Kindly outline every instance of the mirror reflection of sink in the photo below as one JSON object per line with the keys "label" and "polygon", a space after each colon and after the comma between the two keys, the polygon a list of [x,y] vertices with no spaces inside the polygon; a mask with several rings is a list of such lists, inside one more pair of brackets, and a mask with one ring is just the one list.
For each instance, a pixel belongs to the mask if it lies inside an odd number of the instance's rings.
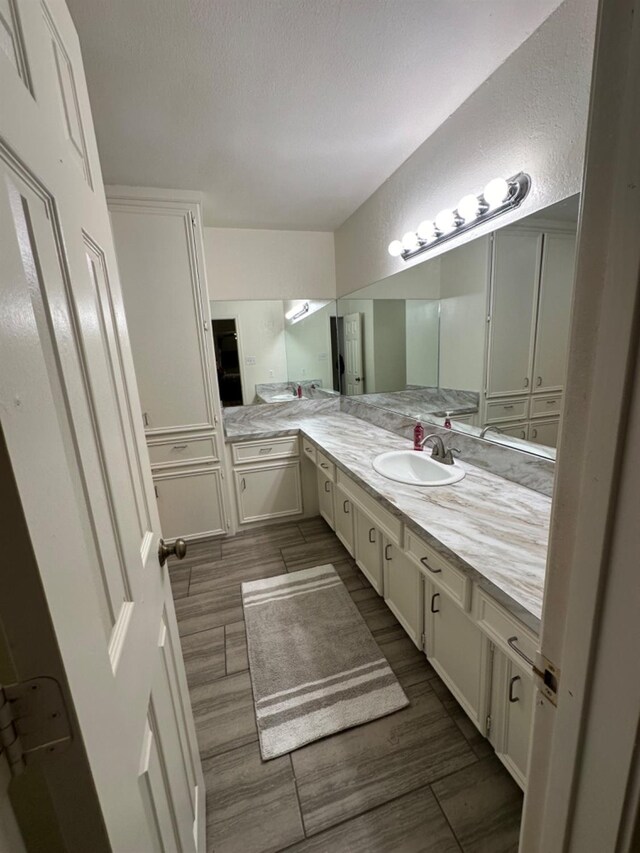
{"label": "mirror reflection of sink", "polygon": [[465,472],[461,467],[454,465],[446,465],[432,459],[428,453],[411,450],[385,452],[379,455],[373,460],[373,467],[380,474],[389,479],[406,484],[421,486],[436,486],[449,485],[464,479]]}
{"label": "mirror reflection of sink", "polygon": [[280,394],[276,394],[271,396],[270,398],[272,402],[279,402],[292,401],[298,399],[297,395],[293,395],[292,393],[285,394],[284,392]]}

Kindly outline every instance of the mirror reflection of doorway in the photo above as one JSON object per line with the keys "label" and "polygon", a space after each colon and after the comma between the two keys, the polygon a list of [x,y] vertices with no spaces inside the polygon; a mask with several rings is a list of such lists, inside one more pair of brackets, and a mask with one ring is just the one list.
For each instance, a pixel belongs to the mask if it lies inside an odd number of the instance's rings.
{"label": "mirror reflection of doorway", "polygon": [[243,395],[238,340],[238,336],[235,319],[212,319],[212,329],[220,398],[223,407],[243,405]]}
{"label": "mirror reflection of doorway", "polygon": [[332,366],[332,373],[333,389],[341,394],[345,394],[344,381],[344,375],[345,369],[344,358],[342,354],[344,351],[344,318],[340,316],[330,316],[330,323],[331,350]]}

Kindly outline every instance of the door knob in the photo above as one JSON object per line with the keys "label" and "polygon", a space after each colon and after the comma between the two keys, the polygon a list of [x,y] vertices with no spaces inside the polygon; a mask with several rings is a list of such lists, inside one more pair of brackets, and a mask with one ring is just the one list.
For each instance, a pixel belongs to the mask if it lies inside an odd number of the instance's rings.
{"label": "door knob", "polygon": [[158,549],[158,557],[160,565],[163,567],[168,557],[175,556],[180,560],[184,558],[187,552],[187,545],[182,537],[175,540],[173,544],[167,545],[162,538],[160,539]]}

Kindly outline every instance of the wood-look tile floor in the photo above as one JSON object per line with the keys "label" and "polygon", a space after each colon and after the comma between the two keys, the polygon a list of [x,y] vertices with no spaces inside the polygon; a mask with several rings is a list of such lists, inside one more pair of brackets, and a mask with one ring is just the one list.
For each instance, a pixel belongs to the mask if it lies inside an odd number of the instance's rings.
{"label": "wood-look tile floor", "polygon": [[[320,517],[247,532],[234,538],[191,544],[186,559],[169,567],[207,791],[207,849],[216,853],[259,853],[281,851],[328,853],[504,853],[517,850],[522,796],[519,789],[421,653],[417,650],[387,607],[366,580],[340,542]],[[240,587],[242,581],[272,576],[332,562],[410,699],[410,705],[394,714],[310,744],[283,757],[263,762],[260,756],[250,683]]]}

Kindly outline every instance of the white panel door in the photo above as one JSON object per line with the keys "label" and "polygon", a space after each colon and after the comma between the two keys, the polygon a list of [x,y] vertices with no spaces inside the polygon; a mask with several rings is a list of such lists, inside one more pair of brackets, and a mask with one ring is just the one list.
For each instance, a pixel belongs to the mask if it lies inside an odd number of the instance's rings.
{"label": "white panel door", "polygon": [[319,512],[332,529],[335,529],[334,494],[334,485],[332,481],[324,476],[322,472],[318,471],[317,481],[318,483],[318,496]]}
{"label": "white panel door", "polygon": [[573,289],[576,235],[546,233],[544,237],[533,374],[533,392],[545,392],[561,390],[564,384],[569,336],[570,315]]}
{"label": "white panel door", "polygon": [[205,834],[203,780],[167,572],[158,562],[159,526],[114,253],[78,41],[63,0],[22,1],[11,4],[21,23],[16,32],[29,75],[0,55],[0,243],[2,247],[0,290],[0,413],[3,430],[77,719],[113,851],[204,850]]}
{"label": "white panel door", "polygon": [[354,313],[344,316],[345,375],[345,387],[347,396],[360,395],[364,393],[362,335],[362,313]]}
{"label": "white panel door", "polygon": [[490,325],[487,382],[487,396],[492,396],[521,393],[531,387],[531,375],[533,351],[535,312],[539,274],[542,234],[523,230],[511,230],[507,228],[495,233],[491,290]]}
{"label": "white panel door", "polygon": [[339,485],[335,485],[335,532],[351,556],[354,556],[354,516],[355,508],[352,502]]}

